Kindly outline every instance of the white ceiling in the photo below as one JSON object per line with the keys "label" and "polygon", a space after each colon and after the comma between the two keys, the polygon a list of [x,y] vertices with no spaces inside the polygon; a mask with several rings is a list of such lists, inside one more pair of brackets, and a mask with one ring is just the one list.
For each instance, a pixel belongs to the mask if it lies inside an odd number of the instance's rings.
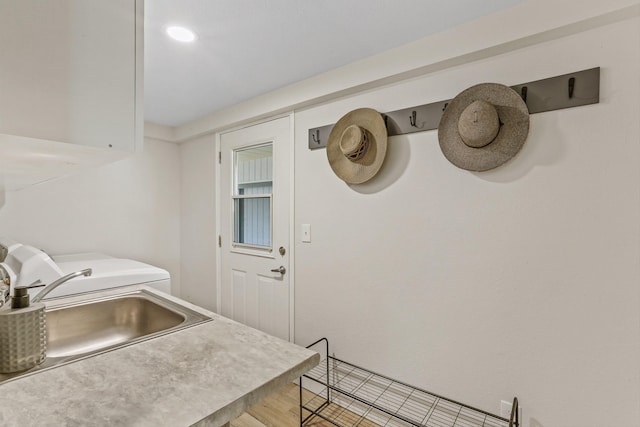
{"label": "white ceiling", "polygon": [[[168,126],[178,126],[253,97],[444,30],[511,6],[524,0],[208,0],[150,0],[145,3],[145,120]],[[187,26],[197,33],[199,39],[190,45],[168,39],[163,29],[170,25]]]}

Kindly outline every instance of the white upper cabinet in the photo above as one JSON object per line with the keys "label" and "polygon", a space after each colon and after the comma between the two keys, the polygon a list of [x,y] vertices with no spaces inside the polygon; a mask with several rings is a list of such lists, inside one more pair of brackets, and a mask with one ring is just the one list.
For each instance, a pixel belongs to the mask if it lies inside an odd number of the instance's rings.
{"label": "white upper cabinet", "polygon": [[[19,176],[49,170],[46,179],[69,172],[69,168],[98,164],[110,161],[141,149],[143,136],[142,98],[143,22],[143,0],[0,0],[0,151],[0,179],[4,189],[14,189],[25,185],[14,183]],[[42,176],[29,179],[23,176],[25,183],[43,181]],[[52,161],[42,161],[43,155]]]}

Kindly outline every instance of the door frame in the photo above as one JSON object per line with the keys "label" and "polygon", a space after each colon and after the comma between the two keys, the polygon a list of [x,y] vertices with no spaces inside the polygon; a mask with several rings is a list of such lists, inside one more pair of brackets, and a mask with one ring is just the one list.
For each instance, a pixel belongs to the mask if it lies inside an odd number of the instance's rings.
{"label": "door frame", "polygon": [[[289,341],[293,343],[295,336],[295,235],[295,178],[295,113],[291,111],[261,120],[238,126],[217,131],[215,134],[215,149],[216,153],[215,168],[215,196],[216,234],[214,238],[217,242],[221,232],[221,224],[220,220],[221,210],[220,190],[221,176],[221,166],[219,161],[221,150],[221,135],[287,117],[289,118],[290,157],[289,168],[290,179],[289,190],[289,240],[288,244],[289,258],[288,274],[290,274],[289,279]],[[216,244],[216,307],[217,313],[221,313],[221,292],[222,268],[221,263],[222,249],[219,244]]]}

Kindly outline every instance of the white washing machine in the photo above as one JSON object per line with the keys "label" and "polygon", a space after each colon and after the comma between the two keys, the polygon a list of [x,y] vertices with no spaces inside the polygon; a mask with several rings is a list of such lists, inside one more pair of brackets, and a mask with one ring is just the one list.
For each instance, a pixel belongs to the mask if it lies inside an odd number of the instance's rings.
{"label": "white washing machine", "polygon": [[[117,258],[99,253],[86,253],[54,256],[50,256],[43,251],[34,247],[18,243],[8,238],[0,238],[0,266],[4,271],[10,286],[11,295],[15,286],[30,285],[38,281],[44,284],[48,284],[68,274],[89,268],[93,269],[91,276],[74,278],[61,285],[48,294],[45,299],[53,298],[137,284],[143,284],[166,293],[170,293],[170,275],[166,270],[134,260]],[[39,293],[42,288],[38,287],[28,290],[32,297]]]}

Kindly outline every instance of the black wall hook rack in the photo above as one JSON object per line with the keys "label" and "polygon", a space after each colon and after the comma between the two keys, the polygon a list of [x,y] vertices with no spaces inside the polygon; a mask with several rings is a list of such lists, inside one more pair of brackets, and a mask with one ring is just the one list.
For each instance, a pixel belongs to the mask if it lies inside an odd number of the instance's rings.
{"label": "black wall hook rack", "polygon": [[[527,105],[530,114],[599,103],[600,67],[589,69],[544,79],[513,86],[512,89],[519,93]],[[451,99],[389,112],[384,114],[388,136],[393,136],[437,129],[443,113]],[[325,148],[333,124],[309,129],[308,145],[311,150]]]}

